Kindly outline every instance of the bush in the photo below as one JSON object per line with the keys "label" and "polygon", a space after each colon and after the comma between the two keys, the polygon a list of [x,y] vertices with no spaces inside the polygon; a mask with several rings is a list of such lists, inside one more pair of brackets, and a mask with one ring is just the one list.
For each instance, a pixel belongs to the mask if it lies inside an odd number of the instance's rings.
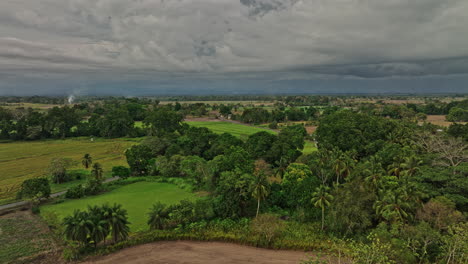
{"label": "bush", "polygon": [[65,197],[71,199],[75,199],[82,198],[85,194],[85,190],[81,184],[78,185],[73,187],[72,187],[66,191]]}
{"label": "bush", "polygon": [[94,179],[89,179],[84,190],[85,195],[95,195],[100,193],[104,191],[104,187],[101,181],[101,180],[92,178]]}
{"label": "bush", "polygon": [[31,208],[31,212],[34,214],[39,214],[40,213],[40,209],[39,206],[34,206]]}
{"label": "bush", "polygon": [[278,123],[275,121],[274,121],[267,126],[271,129],[278,129]]}
{"label": "bush", "polygon": [[278,237],[284,232],[285,228],[285,223],[276,216],[271,214],[262,214],[255,218],[251,223],[251,229],[253,233],[259,237],[258,241],[260,246],[270,246],[273,240]]}
{"label": "bush", "polygon": [[117,176],[123,179],[125,179],[129,177],[131,172],[129,168],[122,166],[116,166],[112,168],[112,176],[115,177]]}
{"label": "bush", "polygon": [[86,178],[89,173],[88,171],[84,170],[75,170],[73,171],[68,171],[66,172],[67,176],[66,175],[67,181],[75,180],[78,180]]}
{"label": "bush", "polygon": [[32,178],[34,179],[29,179],[24,181],[21,186],[21,189],[17,196],[18,199],[27,198],[37,199],[38,198],[47,198],[50,196],[51,190],[50,185],[48,179],[44,178]]}

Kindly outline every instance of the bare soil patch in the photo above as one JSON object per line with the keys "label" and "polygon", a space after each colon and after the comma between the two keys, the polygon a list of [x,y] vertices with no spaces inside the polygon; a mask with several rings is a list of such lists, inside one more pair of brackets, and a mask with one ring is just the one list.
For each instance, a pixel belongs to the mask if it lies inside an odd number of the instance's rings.
{"label": "bare soil patch", "polygon": [[270,264],[283,263],[281,264],[298,263],[306,257],[306,253],[298,251],[274,250],[262,249],[258,248],[227,243],[213,242],[173,241],[170,242],[160,242],[142,245],[124,249],[118,252],[102,257],[97,258],[85,263],[92,263],[111,264],[116,263],[123,264],[127,263],[138,264],[143,264],[150,263],[154,264],[163,263],[180,264],[184,263],[199,264],[238,264],[243,263]]}
{"label": "bare soil patch", "polygon": [[[433,124],[446,127],[447,127],[454,123],[453,122],[447,121],[445,115],[427,115],[427,117],[426,121]],[[467,122],[458,122],[456,123],[464,124]]]}

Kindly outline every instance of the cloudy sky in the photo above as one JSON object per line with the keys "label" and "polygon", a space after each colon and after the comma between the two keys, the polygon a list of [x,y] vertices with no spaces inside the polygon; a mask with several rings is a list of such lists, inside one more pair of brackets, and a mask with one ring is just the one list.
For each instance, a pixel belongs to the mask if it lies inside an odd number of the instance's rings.
{"label": "cloudy sky", "polygon": [[464,0],[143,0],[0,0],[0,95],[17,94],[104,94],[129,95],[211,93],[283,93],[432,92],[468,92],[468,1]]}

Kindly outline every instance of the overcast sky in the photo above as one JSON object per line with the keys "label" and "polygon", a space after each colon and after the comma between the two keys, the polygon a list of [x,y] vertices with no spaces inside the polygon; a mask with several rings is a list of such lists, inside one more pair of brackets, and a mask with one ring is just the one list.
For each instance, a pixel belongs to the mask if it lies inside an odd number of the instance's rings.
{"label": "overcast sky", "polygon": [[15,94],[105,94],[126,95],[210,93],[232,93],[397,92],[468,92],[468,0],[0,0],[0,95]]}

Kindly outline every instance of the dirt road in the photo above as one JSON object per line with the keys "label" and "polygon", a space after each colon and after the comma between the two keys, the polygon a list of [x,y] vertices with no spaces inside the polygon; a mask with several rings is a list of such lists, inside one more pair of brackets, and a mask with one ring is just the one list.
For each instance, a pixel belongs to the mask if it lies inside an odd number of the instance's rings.
{"label": "dirt road", "polygon": [[269,250],[227,243],[215,242],[172,241],[170,242],[160,242],[142,245],[124,249],[109,255],[95,259],[85,263],[90,263],[111,264],[115,263],[124,264],[128,263],[137,264],[167,264],[229,264],[251,263],[260,264],[296,264],[306,257],[306,253],[298,251]]}

